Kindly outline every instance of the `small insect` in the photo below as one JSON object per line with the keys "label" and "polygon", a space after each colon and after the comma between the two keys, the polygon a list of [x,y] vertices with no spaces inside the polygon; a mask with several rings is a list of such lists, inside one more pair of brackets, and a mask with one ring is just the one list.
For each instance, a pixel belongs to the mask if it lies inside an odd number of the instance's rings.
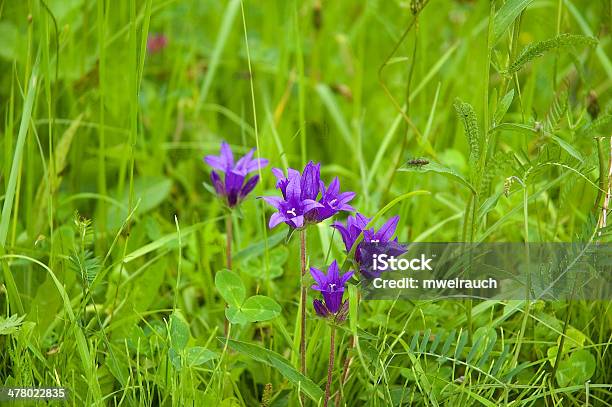
{"label": "small insect", "polygon": [[429,160],[422,158],[416,158],[409,160],[407,163],[407,165],[416,167],[420,167],[429,164]]}

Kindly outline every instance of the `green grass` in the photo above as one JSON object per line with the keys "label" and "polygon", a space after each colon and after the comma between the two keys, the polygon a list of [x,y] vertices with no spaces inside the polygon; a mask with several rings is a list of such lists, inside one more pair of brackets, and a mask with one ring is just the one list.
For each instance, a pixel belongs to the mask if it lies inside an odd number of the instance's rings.
{"label": "green grass", "polygon": [[[233,226],[233,270],[238,274],[245,294],[232,305],[241,309],[254,296],[267,295],[282,307],[269,321],[226,324],[226,296],[214,281],[225,266],[226,213],[222,204],[201,184],[210,181],[202,156],[215,153],[224,139],[241,155],[253,147],[275,167],[301,168],[309,159],[322,163],[323,178],[340,177],[343,190],[357,191],[354,206],[380,223],[391,215],[400,215],[399,241],[569,242],[594,237],[609,184],[612,76],[611,5],[609,0],[401,1],[384,2],[128,0],[0,1],[0,264],[0,386],[63,386],[70,389],[69,405],[240,405],[299,406],[302,391],[306,405],[321,405],[327,376],[329,326],[307,305],[307,377],[299,374],[299,239],[296,233],[287,242],[285,226],[267,230],[270,208],[252,196],[277,194],[269,167],[260,170],[261,183],[230,219]],[[612,405],[612,313],[610,301],[358,301],[358,290],[351,286],[349,321],[337,330],[331,400],[341,405],[520,406]],[[308,264],[318,267],[346,257],[339,237],[326,222],[308,230]],[[151,33],[163,33],[169,42],[161,52],[147,53],[146,42]],[[432,164],[413,169],[403,163],[422,156]]]}

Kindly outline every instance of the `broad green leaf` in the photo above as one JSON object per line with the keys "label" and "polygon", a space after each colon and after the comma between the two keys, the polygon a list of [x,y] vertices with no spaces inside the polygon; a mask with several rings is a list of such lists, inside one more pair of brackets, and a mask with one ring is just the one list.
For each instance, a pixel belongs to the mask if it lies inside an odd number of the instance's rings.
{"label": "broad green leaf", "polygon": [[470,189],[474,193],[476,193],[475,189],[468,181],[465,177],[453,169],[434,162],[429,162],[428,164],[420,166],[412,166],[400,168],[398,171],[407,172],[415,172],[420,173],[433,172],[445,176],[458,182]]}
{"label": "broad green leaf", "polygon": [[127,385],[127,381],[129,376],[129,372],[128,365],[126,361],[121,352],[114,352],[108,355],[105,362],[106,366],[111,373],[119,383],[123,386]]}
{"label": "broad green leaf", "polygon": [[571,354],[570,357],[560,362],[559,367],[556,373],[556,378],[558,383],[561,387],[565,387],[569,385],[579,385],[583,384],[592,377],[596,369],[596,361],[594,356],[586,349],[581,349]]}
{"label": "broad green leaf", "polygon": [[497,12],[495,15],[493,23],[493,38],[490,45],[491,49],[499,41],[504,33],[512,23],[519,15],[533,0],[507,0]]}
{"label": "broad green leaf", "polygon": [[[316,403],[320,403],[324,395],[323,391],[309,378],[303,375],[292,367],[289,362],[276,352],[254,345],[244,342],[230,339],[227,343],[229,347],[256,361],[263,363],[275,368],[281,375],[295,386],[295,388],[301,390]],[[226,338],[219,338],[225,344]]]}
{"label": "broad green leaf", "polygon": [[0,317],[0,335],[8,335],[16,332],[23,323],[25,315],[19,316],[15,314],[7,318]]}
{"label": "broad green leaf", "polygon": [[250,322],[266,321],[277,317],[281,312],[281,306],[276,301],[266,296],[260,295],[256,295],[247,299],[241,307],[241,311]]}
{"label": "broad green leaf", "polygon": [[213,359],[218,358],[218,353],[203,347],[195,346],[197,347],[191,347],[187,349],[185,354],[186,362],[187,366],[198,366],[203,364]]}
{"label": "broad green leaf", "polygon": [[[146,177],[136,179],[134,183],[134,193],[133,202],[134,202],[141,198],[141,202],[138,208],[138,213],[144,213],[156,207],[164,201],[168,196],[172,187],[172,183],[171,179],[164,177]],[[126,194],[125,202],[127,205],[128,199]]]}
{"label": "broad green leaf", "polygon": [[173,348],[170,348],[168,352],[168,356],[170,360],[170,361],[175,368],[179,370],[182,368],[182,363],[180,351],[177,350]]}
{"label": "broad green leaf", "polygon": [[215,276],[215,284],[220,294],[229,305],[239,308],[245,300],[246,292],[244,285],[239,276],[235,273],[226,269],[224,269],[217,272]]}
{"label": "broad green leaf", "polygon": [[579,330],[575,328],[570,326],[566,331],[566,345],[571,349],[583,347],[587,339],[586,335]]}
{"label": "broad green leaf", "polygon": [[128,364],[124,356],[123,357],[124,353],[115,351],[107,355],[105,362],[105,364],[111,373],[117,380],[120,383],[126,387],[129,375],[129,371]]}
{"label": "broad green leaf", "polygon": [[179,351],[183,350],[186,346],[188,342],[190,337],[190,333],[189,326],[180,313],[175,311],[170,317],[170,335],[171,347]]}
{"label": "broad green leaf", "polygon": [[230,305],[225,309],[225,313],[226,317],[230,323],[235,324],[239,324],[243,325],[249,322],[246,316],[243,312],[241,312],[240,308],[232,305]]}

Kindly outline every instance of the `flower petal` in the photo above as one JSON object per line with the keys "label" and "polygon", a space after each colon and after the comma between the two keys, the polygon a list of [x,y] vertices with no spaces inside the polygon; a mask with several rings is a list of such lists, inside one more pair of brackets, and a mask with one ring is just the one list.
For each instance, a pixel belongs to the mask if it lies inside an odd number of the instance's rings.
{"label": "flower petal", "polygon": [[334,177],[334,178],[329,185],[328,189],[327,190],[327,195],[335,196],[338,195],[340,189],[340,185],[338,177]]}
{"label": "flower petal", "polygon": [[227,170],[227,166],[225,160],[221,157],[216,156],[212,155],[209,155],[204,157],[204,161],[213,168],[218,170],[224,172]]}
{"label": "flower petal", "polygon": [[313,209],[316,208],[320,208],[324,206],[320,203],[316,201],[308,199],[302,201],[302,209],[304,213],[308,212]]}
{"label": "flower petal", "polygon": [[221,196],[224,195],[224,186],[222,181],[216,171],[212,171],[211,174],[211,180],[217,194]]}
{"label": "flower petal", "polygon": [[351,191],[347,191],[347,192],[340,193],[337,198],[339,202],[343,203],[347,203],[353,199],[355,197],[356,193]]}
{"label": "flower petal", "polygon": [[395,216],[391,218],[377,231],[376,236],[380,241],[386,241],[390,240],[395,232],[397,226],[399,221],[399,216]]}
{"label": "flower petal", "polygon": [[242,172],[246,173],[248,165],[252,161],[252,157],[255,149],[253,148],[237,161],[235,168],[236,169]]}
{"label": "flower petal", "polygon": [[354,212],[355,210],[356,209],[352,206],[348,204],[341,204],[338,208],[339,211]]}
{"label": "flower petal", "polygon": [[348,271],[348,272],[343,274],[340,279],[342,285],[344,286],[349,279],[351,278],[354,273],[353,271]]}
{"label": "flower petal", "polygon": [[281,214],[277,212],[276,212],[271,215],[269,222],[269,228],[271,229],[275,227],[279,224],[286,221],[286,218]]}
{"label": "flower petal", "polygon": [[304,216],[300,215],[301,216],[297,216],[290,219],[291,224],[295,227],[293,228],[300,228],[304,226]]}
{"label": "flower petal", "polygon": [[314,299],[313,302],[313,306],[317,315],[324,318],[329,317],[330,313],[325,304],[318,299]]}
{"label": "flower petal", "polygon": [[356,213],[355,218],[355,225],[360,228],[359,229],[363,230],[367,225],[370,221],[371,219],[367,217],[360,213]]}
{"label": "flower petal", "polygon": [[346,251],[349,252],[354,242],[348,230],[339,222],[335,222],[331,227],[335,228],[340,234],[342,239],[345,246]]}
{"label": "flower petal", "polygon": [[282,202],[284,202],[282,198],[274,196],[265,196],[260,198],[264,200],[264,201],[279,210],[280,210]]}
{"label": "flower petal", "polygon": [[271,170],[274,176],[276,177],[277,181],[281,181],[286,179],[286,177],[284,173],[281,169],[277,168],[272,168]]}
{"label": "flower petal", "polygon": [[311,160],[304,168],[301,178],[301,199],[310,199],[315,200],[319,193],[320,171],[320,163],[314,164]]}
{"label": "flower petal", "polygon": [[326,285],[327,281],[327,278],[325,274],[320,270],[316,268],[312,267],[310,267],[310,273],[316,282],[317,284],[316,289],[313,285],[313,289],[321,291],[320,290]]}
{"label": "flower petal", "polygon": [[289,173],[289,181],[286,188],[286,201],[299,201],[300,199],[301,192],[299,175]]}
{"label": "flower petal", "polygon": [[240,191],[240,197],[243,198],[247,196],[255,187],[256,186],[259,179],[259,175],[254,175],[256,176],[251,177],[244,185]]}
{"label": "flower petal", "polygon": [[325,304],[330,313],[335,314],[340,308],[342,301],[343,294],[344,290],[339,290],[337,291],[322,291],[323,299],[324,297]]}
{"label": "flower petal", "polygon": [[263,168],[268,165],[269,161],[268,160],[263,158],[258,158],[260,159],[255,159],[250,161],[246,167],[247,174],[259,170],[259,168]]}
{"label": "flower petal", "polygon": [[224,141],[224,142],[221,143],[221,156],[225,161],[228,166],[228,167],[232,168],[234,166],[234,162],[233,153],[229,144]]}
{"label": "flower petal", "polygon": [[327,273],[327,277],[328,281],[336,280],[336,281],[340,279],[339,273],[339,269],[336,260],[334,260],[330,265],[328,268]]}

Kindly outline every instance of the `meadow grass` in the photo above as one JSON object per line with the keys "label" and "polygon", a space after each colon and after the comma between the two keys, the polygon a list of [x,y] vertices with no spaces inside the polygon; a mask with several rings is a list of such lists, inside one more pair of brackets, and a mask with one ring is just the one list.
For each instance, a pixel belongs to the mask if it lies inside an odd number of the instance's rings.
{"label": "meadow grass", "polygon": [[[0,387],[67,387],[69,405],[276,406],[321,405],[328,374],[329,333],[335,329],[335,352],[330,405],[515,406],[612,405],[612,313],[610,301],[382,301],[360,301],[357,287],[348,287],[350,306],[347,324],[334,328],[315,315],[309,291],[306,312],[305,375],[300,374],[300,236],[281,227],[268,230],[270,208],[252,196],[277,195],[270,167],[301,169],[310,159],[321,163],[324,180],[341,177],[343,189],[358,192],[353,205],[379,225],[394,214],[401,218],[397,233],[399,241],[528,242],[607,241],[612,119],[611,6],[610,0],[310,1],[74,0],[0,1],[0,206]],[[252,148],[272,164],[258,170],[260,181],[251,197],[230,215],[210,190],[209,170],[201,157],[217,153],[223,139],[240,155]],[[281,310],[266,322],[228,323],[223,278],[242,288],[241,303],[259,294],[272,298]],[[330,220],[307,229],[308,265],[318,267],[347,258]],[[147,49],[147,40],[162,34],[168,41],[160,50]],[[231,261],[240,281],[225,273],[227,247],[233,248]],[[405,165],[416,157],[429,161],[424,165]]]}

